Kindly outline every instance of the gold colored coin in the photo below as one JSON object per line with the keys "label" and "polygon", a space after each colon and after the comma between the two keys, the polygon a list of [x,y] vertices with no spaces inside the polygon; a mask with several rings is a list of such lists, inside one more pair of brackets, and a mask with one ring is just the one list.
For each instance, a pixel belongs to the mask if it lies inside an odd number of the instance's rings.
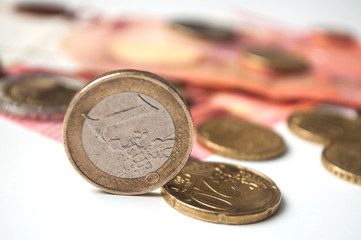
{"label": "gold colored coin", "polygon": [[322,154],[322,162],[325,168],[333,174],[342,179],[353,183],[361,185],[361,142],[346,142],[336,142],[329,145],[325,148]]}
{"label": "gold colored coin", "polygon": [[29,118],[58,120],[63,118],[66,109],[74,94],[84,86],[84,82],[74,79],[62,76],[47,74],[24,74],[22,75],[5,77],[0,83],[0,109],[10,114]]}
{"label": "gold colored coin", "polygon": [[192,19],[181,19],[172,21],[170,26],[181,33],[191,36],[205,39],[224,42],[225,41],[233,41],[238,38],[237,33],[228,26],[223,26],[219,24],[217,25],[213,23],[208,23],[204,21]]}
{"label": "gold colored coin", "polygon": [[273,181],[260,173],[253,170],[231,164],[204,162],[188,162],[179,174],[165,185],[162,189],[162,193],[163,197],[168,204],[178,211],[188,216],[201,220],[214,223],[229,224],[245,224],[258,222],[271,216],[277,211],[281,200],[281,195],[280,191]]}
{"label": "gold colored coin", "polygon": [[245,65],[255,69],[266,70],[270,70],[275,71],[281,73],[296,73],[305,72],[309,67],[307,62],[303,59],[296,55],[281,49],[275,48],[269,48],[261,47],[259,48],[250,48],[245,50],[243,55],[244,59],[243,60]]}
{"label": "gold colored coin", "polygon": [[69,106],[64,121],[63,136],[65,149],[68,157],[76,170],[87,180],[94,185],[107,192],[126,195],[141,194],[154,190],[162,186],[171,179],[182,169],[190,154],[193,142],[193,123],[188,109],[177,91],[170,83],[158,76],[148,72],[133,70],[120,70],[104,74],[83,88],[79,93],[75,95]]}
{"label": "gold colored coin", "polygon": [[235,119],[220,118],[218,119],[212,119],[202,123],[197,128],[197,139],[202,145],[220,155],[232,158],[246,160],[261,160],[273,158],[278,156],[285,152],[286,148],[283,139],[276,133],[270,129],[257,124],[251,123],[243,120]]}
{"label": "gold colored coin", "polygon": [[361,139],[359,132],[361,129],[360,124],[353,120],[345,118],[341,116],[335,114],[318,111],[312,112],[297,112],[289,116],[288,121],[288,125],[290,130],[294,133],[300,137],[310,141],[323,144],[327,144],[334,140],[354,140]]}

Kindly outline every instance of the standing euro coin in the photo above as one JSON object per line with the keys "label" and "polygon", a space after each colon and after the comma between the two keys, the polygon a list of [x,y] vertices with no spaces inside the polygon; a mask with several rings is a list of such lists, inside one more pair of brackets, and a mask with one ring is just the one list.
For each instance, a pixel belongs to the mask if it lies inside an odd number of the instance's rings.
{"label": "standing euro coin", "polygon": [[273,181],[260,173],[253,170],[234,165],[222,163],[200,162],[189,162],[179,174],[162,188],[162,194],[165,201],[175,209],[188,216],[201,220],[209,222],[225,224],[244,224],[257,222],[272,216],[278,209],[281,199],[281,195],[280,191]]}
{"label": "standing euro coin", "polygon": [[119,70],[104,74],[86,86],[72,99],[64,120],[63,138],[66,152],[75,169],[87,180],[94,185],[107,192],[127,195],[142,194],[157,189],[173,178],[184,166],[191,152],[193,140],[193,124],[189,110],[177,91],[170,83],[158,76],[148,72],[133,70]]}
{"label": "standing euro coin", "polygon": [[238,119],[219,118],[217,119],[211,119],[204,122],[197,127],[197,139],[199,143],[218,154],[227,157],[244,160],[263,160],[276,157],[284,153],[286,149],[283,139],[275,132],[263,126]]}

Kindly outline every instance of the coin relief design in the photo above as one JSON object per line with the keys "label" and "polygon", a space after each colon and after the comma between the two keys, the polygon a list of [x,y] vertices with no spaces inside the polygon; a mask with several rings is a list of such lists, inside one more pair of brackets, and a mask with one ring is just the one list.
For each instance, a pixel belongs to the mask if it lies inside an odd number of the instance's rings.
{"label": "coin relief design", "polygon": [[70,162],[80,175],[92,184],[104,191],[117,194],[131,195],[147,193],[161,187],[174,177],[181,170],[188,160],[193,144],[193,123],[189,110],[177,90],[168,81],[152,73],[138,70],[125,69],[106,73],[91,82],[75,95],[70,104],[64,119],[63,130],[64,147]]}
{"label": "coin relief design", "polygon": [[161,104],[151,97],[143,94],[132,92],[123,92],[111,95],[96,104],[87,115],[83,127],[82,136],[84,149],[90,160],[99,168],[109,174],[117,177],[128,178],[135,178],[142,177],[160,168],[170,156],[174,146],[175,132],[173,122],[168,112]]}
{"label": "coin relief design", "polygon": [[[264,176],[252,170],[228,164],[203,162],[190,162],[185,167],[176,177],[164,186],[163,193],[170,205],[185,214],[198,219],[206,221],[231,224],[241,224],[259,221],[270,216],[277,210],[280,200],[280,192],[274,183]],[[175,201],[180,202],[179,206]]]}

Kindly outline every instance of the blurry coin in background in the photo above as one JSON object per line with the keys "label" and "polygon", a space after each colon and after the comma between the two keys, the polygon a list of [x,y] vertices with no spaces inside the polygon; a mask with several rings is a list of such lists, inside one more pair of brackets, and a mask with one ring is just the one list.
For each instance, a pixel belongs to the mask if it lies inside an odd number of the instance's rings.
{"label": "blurry coin in background", "polygon": [[356,42],[356,41],[353,35],[345,29],[341,28],[342,27],[337,28],[333,27],[325,27],[321,28],[318,28],[314,30],[311,34],[311,38],[316,45],[324,46],[343,47],[347,47],[354,46]]}
{"label": "blurry coin in background", "polygon": [[128,195],[141,194],[152,191],[162,186],[171,179],[183,168],[189,157],[193,143],[193,123],[189,110],[178,92],[169,82],[158,76],[148,72],[133,70],[120,70],[106,73],[90,83],[75,95],[68,109],[64,120],[63,131],[64,146],[68,157],[73,166],[87,181],[106,192]]}
{"label": "blurry coin in background", "polygon": [[361,185],[361,142],[359,141],[352,142],[344,141],[332,143],[325,148],[322,154],[322,162],[324,167],[330,172],[336,176],[344,180],[357,184]]}
{"label": "blurry coin in background", "polygon": [[305,72],[309,69],[309,65],[305,60],[298,56],[294,54],[284,50],[278,48],[268,47],[252,47],[254,48],[249,48],[244,51],[242,61],[243,65],[252,69],[264,71],[274,71],[274,72],[287,74],[292,73],[300,73]]}
{"label": "blurry coin in background", "polygon": [[200,124],[197,128],[197,140],[201,145],[222,156],[243,160],[264,160],[274,158],[284,153],[286,149],[283,139],[277,133],[270,129],[257,124],[238,119],[224,118],[217,118],[208,120]]}
{"label": "blurry coin in background", "polygon": [[253,170],[235,165],[200,161],[201,162],[188,162],[179,174],[165,185],[162,189],[162,195],[166,202],[172,207],[183,214],[201,220],[214,223],[227,224],[245,224],[258,222],[271,216],[277,211],[281,200],[281,192],[272,180],[260,173]]}
{"label": "blurry coin in background", "polygon": [[76,79],[58,75],[48,74],[37,74],[25,74],[5,77],[0,83],[0,110],[9,114],[33,119],[46,120],[61,120],[63,117],[69,103],[76,92],[84,86],[84,82]]}
{"label": "blurry coin in background", "polygon": [[202,49],[196,46],[188,44],[179,44],[175,42],[162,40],[155,40],[151,39],[147,41],[146,39],[127,39],[122,36],[111,39],[108,50],[110,56],[120,62],[125,62],[137,64],[146,64],[156,66],[169,66],[174,67],[194,64],[201,60],[203,53]]}
{"label": "blurry coin in background", "polygon": [[15,4],[15,11],[20,12],[18,13],[23,13],[42,16],[63,15],[69,14],[65,6],[59,2],[45,1],[20,1]]}
{"label": "blurry coin in background", "polygon": [[227,26],[199,20],[191,19],[177,19],[179,20],[174,20],[170,22],[170,27],[174,29],[180,33],[185,34],[190,36],[204,39],[209,40],[224,42],[234,41],[239,37],[237,33],[231,28]]}
{"label": "blurry coin in background", "polygon": [[307,140],[314,142],[323,144],[327,144],[332,141],[339,140],[356,140],[361,139],[361,133],[360,135],[361,125],[357,121],[343,117],[334,113],[325,112],[319,111],[312,111],[310,112],[297,112],[290,115],[288,119],[288,126],[291,131],[298,136]]}

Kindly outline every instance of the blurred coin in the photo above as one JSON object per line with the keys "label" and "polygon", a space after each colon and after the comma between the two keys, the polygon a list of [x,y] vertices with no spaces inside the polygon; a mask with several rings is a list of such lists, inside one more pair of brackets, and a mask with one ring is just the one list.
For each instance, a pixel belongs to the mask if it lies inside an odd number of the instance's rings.
{"label": "blurred coin", "polygon": [[360,125],[355,121],[335,114],[318,111],[312,112],[296,112],[289,116],[288,121],[288,126],[291,131],[300,137],[310,141],[323,144],[327,144],[334,140],[354,140],[361,139],[359,132],[361,129]]}
{"label": "blurred coin", "polygon": [[135,40],[125,39],[122,37],[118,37],[110,40],[109,53],[115,60],[122,62],[126,62],[138,64],[143,64],[167,66],[177,66],[192,65],[199,61],[203,55],[203,51],[199,47],[188,44],[179,44],[171,41],[145,40]]}
{"label": "blurred coin", "polygon": [[162,193],[163,197],[168,204],[178,211],[188,216],[201,220],[214,223],[229,224],[245,224],[258,222],[271,216],[277,211],[281,200],[281,195],[280,191],[273,181],[260,173],[250,169],[234,165],[222,163],[200,162],[189,162],[178,175],[166,184],[162,189]]}
{"label": "blurred coin", "polygon": [[193,140],[193,123],[188,109],[177,91],[170,83],[158,76],[148,72],[133,70],[119,70],[104,74],[83,88],[73,99],[67,111],[64,122],[63,135],[65,149],[68,157],[76,170],[89,182],[106,192],[129,195],[147,193],[162,186],[176,175],[183,167],[191,152]]}
{"label": "blurred coin", "polygon": [[353,142],[346,142],[336,142],[329,145],[325,148],[322,154],[322,162],[325,168],[333,174],[342,179],[353,183],[361,185],[361,141]]}
{"label": "blurred coin", "polygon": [[278,48],[266,47],[261,47],[257,48],[250,48],[245,50],[243,54],[243,63],[245,66],[259,70],[269,70],[281,73],[296,73],[305,72],[309,67],[307,62],[303,59],[296,55],[286,51]]}
{"label": "blurred coin", "polygon": [[175,20],[170,22],[170,26],[179,32],[185,34],[195,37],[203,38],[205,39],[219,41],[231,41],[235,40],[239,37],[236,32],[230,28],[219,24],[217,25],[213,23],[208,23],[204,21],[191,19]]}
{"label": "blurred coin", "polygon": [[58,120],[62,119],[69,103],[73,96],[80,88],[84,86],[83,82],[75,79],[63,76],[48,74],[24,74],[21,75],[5,77],[0,83],[0,110],[10,114],[22,117],[44,120]]}
{"label": "blurred coin", "polygon": [[40,1],[22,1],[15,4],[15,10],[20,13],[25,13],[30,14],[47,16],[56,15],[63,15],[67,14],[67,10],[63,4],[49,1],[48,2]]}
{"label": "blurred coin", "polygon": [[275,132],[267,128],[260,125],[237,119],[220,118],[216,119],[211,119],[204,122],[197,127],[197,139],[199,143],[218,154],[227,157],[244,160],[263,160],[276,157],[284,153],[286,149],[283,139]]}

